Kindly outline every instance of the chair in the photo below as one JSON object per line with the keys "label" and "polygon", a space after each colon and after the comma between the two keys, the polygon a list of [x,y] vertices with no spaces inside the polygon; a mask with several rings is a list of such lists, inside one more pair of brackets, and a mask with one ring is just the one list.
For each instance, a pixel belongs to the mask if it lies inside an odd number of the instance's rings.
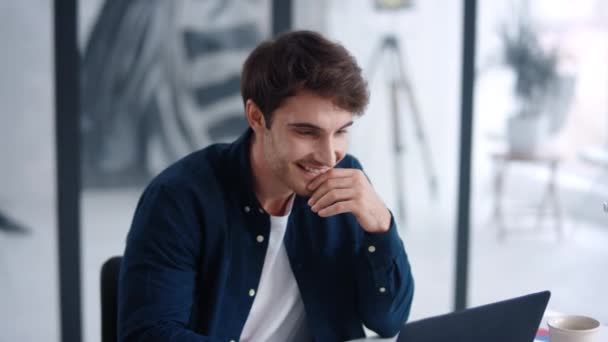
{"label": "chair", "polygon": [[120,256],[115,256],[106,261],[101,268],[101,328],[102,342],[117,342],[117,315],[118,279],[121,267],[122,257]]}

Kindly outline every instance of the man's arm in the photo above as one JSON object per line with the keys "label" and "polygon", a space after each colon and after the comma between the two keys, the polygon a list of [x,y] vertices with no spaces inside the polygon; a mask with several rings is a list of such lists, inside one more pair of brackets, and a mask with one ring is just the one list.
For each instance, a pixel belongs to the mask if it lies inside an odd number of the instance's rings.
{"label": "man's arm", "polygon": [[401,240],[398,235],[397,227],[392,217],[388,232],[375,234],[364,232],[357,262],[357,273],[358,307],[365,326],[384,337],[391,337],[396,335],[409,316],[414,290],[414,283],[408,259]]}
{"label": "man's arm", "polygon": [[174,195],[166,186],[152,184],[144,193],[138,205],[128,237],[122,264],[119,283],[118,324],[118,341],[219,341],[215,339],[199,335],[186,328],[194,304],[195,282],[197,274],[197,262],[200,251],[200,233],[196,224],[196,213],[192,207],[185,199]]}
{"label": "man's arm", "polygon": [[353,158],[350,168],[335,168],[317,177],[308,184],[308,190],[313,192],[309,202],[312,211],[323,217],[346,213],[352,213],[361,227],[362,241],[357,261],[358,303],[360,313],[366,326],[383,337],[395,336],[408,317],[413,297],[414,285],[409,263],[392,215],[372,187],[359,162]]}

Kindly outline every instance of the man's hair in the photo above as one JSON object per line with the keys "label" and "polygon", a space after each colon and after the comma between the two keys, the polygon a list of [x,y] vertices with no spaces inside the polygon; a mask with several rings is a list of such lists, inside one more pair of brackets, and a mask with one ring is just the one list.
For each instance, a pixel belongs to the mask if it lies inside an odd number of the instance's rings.
{"label": "man's hair", "polygon": [[257,46],[248,57],[243,66],[241,81],[241,93],[244,105],[249,98],[259,107],[263,114],[268,128],[270,128],[273,113],[287,97],[296,95],[299,90],[308,90],[322,97],[331,99],[336,106],[358,115],[362,115],[369,100],[367,85],[361,74],[361,69],[357,64],[354,58],[342,45],[328,40],[318,33],[310,31],[294,31],[279,35],[276,39],[264,42]]}

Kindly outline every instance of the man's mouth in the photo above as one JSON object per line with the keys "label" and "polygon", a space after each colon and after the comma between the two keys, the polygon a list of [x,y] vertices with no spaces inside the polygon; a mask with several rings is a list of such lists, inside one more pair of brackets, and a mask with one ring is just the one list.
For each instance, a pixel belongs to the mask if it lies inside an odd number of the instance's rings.
{"label": "man's mouth", "polygon": [[326,167],[315,167],[308,165],[297,163],[296,164],[302,171],[311,176],[317,176],[330,170],[332,168]]}

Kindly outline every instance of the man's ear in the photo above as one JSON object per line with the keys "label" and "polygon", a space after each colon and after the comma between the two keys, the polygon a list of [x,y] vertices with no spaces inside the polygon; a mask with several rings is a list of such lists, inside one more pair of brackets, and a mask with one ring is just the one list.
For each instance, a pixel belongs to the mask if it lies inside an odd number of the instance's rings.
{"label": "man's ear", "polygon": [[264,116],[262,112],[255,102],[251,99],[247,99],[245,106],[245,112],[246,118],[250,126],[254,132],[261,134],[264,129],[266,129],[266,125]]}

